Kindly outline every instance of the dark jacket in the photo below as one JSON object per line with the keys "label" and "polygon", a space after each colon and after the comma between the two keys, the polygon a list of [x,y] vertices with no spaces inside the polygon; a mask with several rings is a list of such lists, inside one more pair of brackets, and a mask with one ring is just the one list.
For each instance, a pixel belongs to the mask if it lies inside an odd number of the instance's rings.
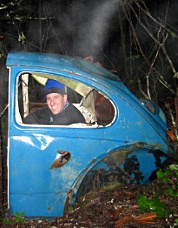
{"label": "dark jacket", "polygon": [[70,103],[69,104],[61,113],[57,114],[53,114],[49,108],[47,106],[36,111],[25,118],[24,117],[23,123],[28,124],[36,124],[55,125],[69,125],[75,123],[85,123],[85,120],[83,116],[79,110],[74,106]]}

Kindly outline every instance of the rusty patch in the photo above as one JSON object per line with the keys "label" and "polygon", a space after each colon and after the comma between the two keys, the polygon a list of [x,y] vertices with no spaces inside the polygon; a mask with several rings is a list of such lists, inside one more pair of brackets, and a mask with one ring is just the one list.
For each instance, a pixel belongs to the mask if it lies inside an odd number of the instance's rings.
{"label": "rusty patch", "polygon": [[[104,186],[106,186],[110,183],[116,183],[133,184],[131,183],[139,184],[143,183],[145,176],[143,171],[144,169],[141,165],[139,157],[144,154],[146,159],[151,153],[155,158],[150,165],[152,165],[153,171],[162,164],[161,157],[165,157],[166,160],[166,154],[157,148],[160,148],[160,145],[157,144],[152,146],[142,142],[137,143],[132,145],[121,149],[116,151],[112,153],[108,153],[108,156],[101,161],[100,162],[101,165],[95,166],[90,170],[84,178],[78,191],[77,198],[81,196],[86,194],[91,191],[100,189]],[[102,163],[106,163],[104,164],[102,169]],[[149,175],[145,178],[149,179]],[[143,152],[139,151],[143,149]]]}
{"label": "rusty patch", "polygon": [[95,158],[91,160],[90,163],[90,164],[94,163],[96,159]]}
{"label": "rusty patch", "polygon": [[70,189],[67,194],[67,195],[64,208],[64,216],[66,216],[68,207],[69,206],[69,202],[72,191],[72,189]]}

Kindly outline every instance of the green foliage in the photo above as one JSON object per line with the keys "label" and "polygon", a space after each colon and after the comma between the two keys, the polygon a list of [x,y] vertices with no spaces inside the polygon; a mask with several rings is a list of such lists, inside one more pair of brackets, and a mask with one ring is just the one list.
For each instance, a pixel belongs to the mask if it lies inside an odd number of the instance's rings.
{"label": "green foliage", "polygon": [[128,86],[135,86],[135,85],[137,82],[137,80],[130,79],[128,84],[130,85]]}
{"label": "green foliage", "polygon": [[170,169],[171,171],[175,171],[176,176],[178,176],[178,165],[176,164],[172,164],[171,166],[170,164]]}
{"label": "green foliage", "polygon": [[[140,207],[140,212],[143,213],[147,211],[154,211],[156,214],[158,218],[163,218],[167,215],[171,213],[174,213],[169,209],[169,205],[167,205],[161,200],[161,196],[164,200],[163,194],[165,195],[167,194],[173,200],[175,200],[178,195],[177,184],[175,184],[172,183],[170,179],[170,174],[172,178],[176,178],[173,180],[177,180],[175,182],[177,183],[178,171],[178,165],[176,164],[171,164],[168,169],[165,170],[159,169],[156,174],[157,174],[157,178],[158,178],[160,182],[160,186],[158,186],[158,191],[156,192],[156,196],[153,197],[148,199],[145,195],[141,195],[138,199],[139,209]],[[178,224],[178,219],[177,220],[176,218],[175,223]]]}
{"label": "green foliage", "polygon": [[119,183],[117,182],[111,182],[107,183],[107,185],[102,187],[104,190],[110,190],[114,189],[119,186]]}
{"label": "green foliage", "polygon": [[163,182],[168,182],[169,180],[170,179],[166,176],[171,172],[171,170],[167,170],[163,172],[161,169],[159,170],[158,170],[156,174],[157,174],[157,178],[160,179],[162,179]]}
{"label": "green foliage", "polygon": [[131,55],[126,59],[130,61],[134,61],[138,59],[139,59],[140,56],[138,55]]}
{"label": "green foliage", "polygon": [[12,225],[23,222],[24,220],[24,211],[23,211],[20,213],[14,212],[14,217],[11,219],[4,219],[4,223],[7,225]]}
{"label": "green foliage", "polygon": [[156,197],[151,199],[147,199],[146,197],[142,195],[142,196],[139,197],[138,202],[141,214],[142,213],[143,213],[149,210],[151,210],[155,212],[156,212],[156,214],[158,218],[162,218],[166,216],[167,214],[171,213],[171,211],[167,209],[166,208],[166,204],[160,201],[159,198]]}
{"label": "green foliage", "polygon": [[178,38],[177,34],[171,31],[169,31],[170,36],[171,34],[172,39],[177,39]]}
{"label": "green foliage", "polygon": [[170,195],[174,198],[176,198],[178,195],[177,186],[175,186],[170,183],[169,182],[169,176],[167,176],[171,173],[174,173],[177,178],[178,176],[178,166],[177,164],[174,164],[170,165],[169,169],[165,171],[161,170],[161,169],[157,171],[157,174],[156,172],[158,179],[159,179],[163,181],[165,183],[167,183],[166,190],[168,195]]}

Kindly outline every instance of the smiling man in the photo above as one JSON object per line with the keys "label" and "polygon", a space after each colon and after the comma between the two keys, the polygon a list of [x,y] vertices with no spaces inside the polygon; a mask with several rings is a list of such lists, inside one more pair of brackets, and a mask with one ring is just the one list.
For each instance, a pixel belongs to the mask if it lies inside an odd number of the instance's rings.
{"label": "smiling man", "polygon": [[83,116],[79,110],[74,106],[70,103],[68,101],[68,97],[66,92],[65,91],[65,86],[61,83],[57,81],[49,79],[46,84],[44,88],[44,94],[46,98],[47,106],[43,108],[39,109],[35,112],[32,113],[22,121],[26,124],[38,124],[59,125],[67,125],[75,123],[85,123],[85,120]]}

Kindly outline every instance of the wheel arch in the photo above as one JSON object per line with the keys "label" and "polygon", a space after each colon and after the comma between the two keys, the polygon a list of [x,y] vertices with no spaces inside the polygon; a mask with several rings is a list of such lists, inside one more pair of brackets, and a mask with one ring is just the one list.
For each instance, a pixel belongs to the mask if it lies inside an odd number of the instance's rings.
{"label": "wheel arch", "polygon": [[[134,144],[126,145],[115,148],[108,152],[93,160],[89,165],[78,177],[72,187],[68,192],[65,206],[65,215],[69,205],[74,205],[76,201],[79,197],[83,196],[89,192],[94,190],[98,190],[110,182],[116,181],[120,183],[129,184],[135,183],[136,184],[142,184],[147,182],[152,174],[156,170],[166,161],[169,157],[164,149],[159,145],[149,145],[145,143],[139,142]],[[148,163],[148,166],[144,165]]]}

